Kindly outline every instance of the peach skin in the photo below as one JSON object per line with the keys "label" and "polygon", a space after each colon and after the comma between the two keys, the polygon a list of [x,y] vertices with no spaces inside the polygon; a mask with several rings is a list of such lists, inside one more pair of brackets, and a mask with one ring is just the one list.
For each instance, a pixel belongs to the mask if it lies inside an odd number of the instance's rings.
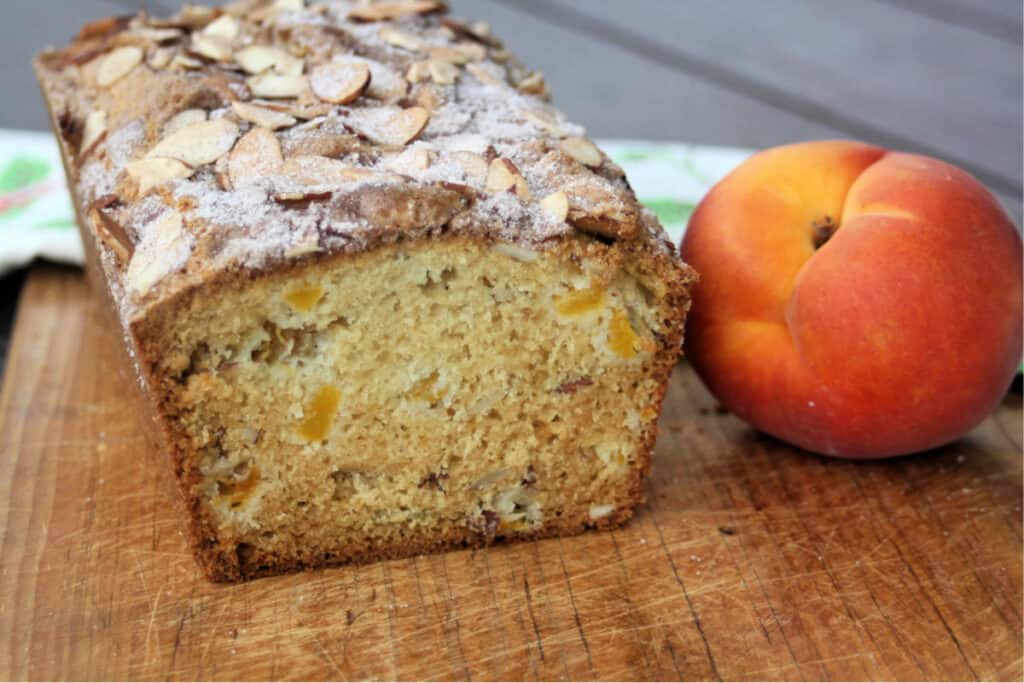
{"label": "peach skin", "polygon": [[940,160],[844,141],[822,141],[773,148],[753,156],[712,189],[695,212],[681,247],[683,258],[701,273],[686,331],[687,355],[705,383],[726,408],[762,431],[816,453],[851,458],[875,458],[923,451],[957,439],[983,420],[999,403],[1014,375],[1022,354],[1022,240],[999,202],[971,175]]}

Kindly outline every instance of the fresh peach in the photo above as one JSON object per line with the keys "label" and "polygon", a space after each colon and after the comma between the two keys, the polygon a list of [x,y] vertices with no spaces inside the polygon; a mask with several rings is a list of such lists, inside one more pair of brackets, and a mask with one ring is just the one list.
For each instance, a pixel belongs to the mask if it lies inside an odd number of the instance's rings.
{"label": "fresh peach", "polygon": [[1022,359],[1022,240],[1000,203],[972,175],[939,160],[846,141],[824,141],[778,147],[754,155],[711,190],[696,210],[682,244],[682,257],[700,273],[686,332],[687,355],[705,383],[725,407],[762,431],[809,450],[848,458],[873,458],[918,452],[955,440],[983,420],[999,403]]}

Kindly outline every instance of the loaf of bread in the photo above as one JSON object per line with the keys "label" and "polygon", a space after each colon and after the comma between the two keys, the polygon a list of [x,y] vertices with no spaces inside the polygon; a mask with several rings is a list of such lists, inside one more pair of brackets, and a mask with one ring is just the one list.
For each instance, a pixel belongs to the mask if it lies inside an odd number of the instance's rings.
{"label": "loaf of bread", "polygon": [[483,24],[456,22],[437,0],[368,3],[249,0],[214,9],[189,5],[174,18],[123,17],[88,24],[68,47],[40,54],[35,64],[61,147],[93,275],[111,301],[145,408],[153,417],[162,458],[182,495],[191,547],[209,578],[229,581],[351,561],[362,562],[513,539],[532,539],[620,525],[641,502],[663,396],[679,351],[693,273],[681,262],[655,217],[639,205],[620,169],[551,105],[542,74],[524,69]]}

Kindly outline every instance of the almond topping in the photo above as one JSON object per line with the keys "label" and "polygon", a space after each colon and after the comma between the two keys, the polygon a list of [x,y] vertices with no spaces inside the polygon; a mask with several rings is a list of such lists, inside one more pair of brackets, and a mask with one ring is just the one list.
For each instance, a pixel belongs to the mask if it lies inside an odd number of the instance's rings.
{"label": "almond topping", "polygon": [[232,41],[236,39],[240,32],[240,24],[236,19],[228,15],[223,15],[206,25],[202,30],[201,34],[207,37],[218,38],[228,41]]}
{"label": "almond topping", "polygon": [[254,97],[273,98],[295,98],[302,94],[308,87],[308,80],[302,76],[292,76],[269,73],[264,73],[247,79],[247,83]]}
{"label": "almond topping", "polygon": [[350,63],[332,62],[316,67],[310,74],[309,80],[313,93],[321,100],[335,104],[347,104],[353,102],[366,91],[370,81],[370,71],[365,63]]}
{"label": "almond topping", "polygon": [[218,119],[190,125],[166,137],[147,154],[147,158],[162,157],[177,159],[194,168],[206,164],[212,163],[231,149],[239,135],[239,128],[235,123],[227,119]]}
{"label": "almond topping", "polygon": [[126,75],[143,61],[144,51],[138,46],[124,46],[113,50],[103,57],[97,72],[97,84],[101,87],[108,87]]}
{"label": "almond topping", "polygon": [[463,59],[463,63],[483,61],[487,55],[487,51],[485,47],[477,43],[464,42],[454,45],[451,49],[455,51],[461,55]]}
{"label": "almond topping", "polygon": [[565,139],[560,142],[560,148],[567,154],[583,165],[590,167],[598,167],[602,165],[603,161],[603,156],[599,149],[589,140],[585,138],[575,137],[571,137]]}
{"label": "almond topping", "polygon": [[428,63],[428,67],[432,80],[439,85],[451,85],[455,83],[460,73],[458,67],[450,63],[431,59]]}
{"label": "almond topping", "polygon": [[301,76],[304,69],[304,64],[302,60],[278,48],[262,45],[254,45],[235,52],[234,57],[236,63],[249,74],[255,75],[271,69],[280,75],[295,76]]}
{"label": "almond topping", "polygon": [[472,60],[462,51],[451,47],[436,47],[428,49],[428,53],[430,59],[457,65],[462,65]]}
{"label": "almond topping", "polygon": [[104,211],[104,207],[95,201],[89,212],[88,216],[96,234],[103,243],[114,252],[121,266],[124,267],[130,260],[134,250],[134,246],[123,227]]}
{"label": "almond topping", "polygon": [[560,222],[564,222],[568,215],[569,207],[568,198],[564,191],[557,191],[547,196],[539,202],[540,206],[554,219]]}
{"label": "almond topping", "polygon": [[221,62],[226,61],[232,57],[232,51],[230,41],[221,37],[208,35],[204,33],[197,33],[192,36],[190,46],[190,50],[194,53],[207,59],[217,62]]}
{"label": "almond topping", "polygon": [[85,157],[105,136],[107,132],[107,116],[105,111],[99,110],[93,110],[87,115],[84,123],[82,139],[79,151],[80,157]]}
{"label": "almond topping", "polygon": [[156,70],[162,70],[169,66],[176,52],[174,48],[167,47],[165,48],[157,48],[151,52],[147,59],[147,65]]}
{"label": "almond topping", "polygon": [[388,168],[394,172],[407,174],[427,170],[431,166],[433,154],[432,150],[425,147],[418,147],[416,148],[407,150],[390,161]]}
{"label": "almond topping", "polygon": [[429,112],[420,106],[401,110],[386,108],[370,108],[353,111],[349,122],[352,127],[369,139],[379,144],[398,146],[403,146],[416,139],[426,127],[430,118]]}
{"label": "almond topping", "polygon": [[427,79],[430,78],[429,60],[415,62],[410,65],[406,74],[406,79],[411,83],[418,83]]}
{"label": "almond topping", "polygon": [[482,156],[473,152],[467,151],[456,151],[451,154],[451,158],[461,167],[467,176],[480,179],[486,178],[489,170],[487,160]]}
{"label": "almond topping", "polygon": [[187,70],[197,70],[203,68],[203,62],[182,53],[177,53],[171,61],[172,66],[177,66]]}
{"label": "almond topping", "polygon": [[255,127],[240,139],[231,152],[228,162],[228,173],[232,186],[236,188],[248,185],[278,173],[284,163],[280,144],[276,135],[266,128]]}
{"label": "almond topping", "polygon": [[188,126],[206,121],[207,119],[207,111],[200,109],[189,109],[181,112],[173,117],[164,125],[163,132],[164,137],[169,136]]}
{"label": "almond topping", "polygon": [[485,186],[488,192],[496,194],[512,190],[522,200],[529,200],[532,196],[524,179],[515,165],[510,160],[502,158],[496,158],[489,165]]}
{"label": "almond topping", "polygon": [[445,9],[444,3],[437,0],[407,0],[398,2],[380,2],[373,4],[356,7],[349,11],[348,19],[356,21],[366,22],[387,21],[415,14],[425,14]]}
{"label": "almond topping", "polygon": [[133,161],[126,166],[126,173],[138,184],[138,195],[143,196],[151,190],[172,180],[188,178],[193,174],[193,170],[187,165],[176,159],[156,157]]}
{"label": "almond topping", "polygon": [[[294,185],[311,188],[328,188],[340,186],[367,177],[368,173],[365,169],[356,169],[338,160],[316,155],[304,155],[286,159],[280,169],[280,176]],[[282,196],[290,192],[279,192]]]}
{"label": "almond topping", "polygon": [[532,72],[520,81],[517,85],[517,89],[524,94],[530,94],[545,97],[550,93],[545,79],[542,73],[538,72]]}
{"label": "almond topping", "polygon": [[487,85],[498,86],[508,85],[505,80],[495,75],[486,68],[478,64],[470,63],[465,66],[466,70],[478,80]]}
{"label": "almond topping", "polygon": [[276,130],[293,126],[297,123],[297,119],[289,114],[258,106],[253,104],[236,101],[231,103],[234,113],[241,119],[262,127],[272,130]]}
{"label": "almond topping", "polygon": [[144,236],[143,241],[150,245],[148,249],[135,251],[128,265],[126,279],[129,290],[136,296],[144,295],[163,278],[178,268],[176,260],[169,258],[169,254],[180,254],[184,249],[184,255],[187,259],[189,245],[189,237],[184,228],[183,216],[176,211],[168,210],[144,228]]}
{"label": "almond topping", "polygon": [[525,120],[537,127],[549,133],[558,137],[563,137],[565,133],[554,118],[546,114],[529,110],[522,110],[521,113]]}
{"label": "almond topping", "polygon": [[410,51],[420,51],[424,50],[426,46],[423,40],[417,36],[394,28],[390,26],[383,26],[378,33],[381,40],[390,45]]}

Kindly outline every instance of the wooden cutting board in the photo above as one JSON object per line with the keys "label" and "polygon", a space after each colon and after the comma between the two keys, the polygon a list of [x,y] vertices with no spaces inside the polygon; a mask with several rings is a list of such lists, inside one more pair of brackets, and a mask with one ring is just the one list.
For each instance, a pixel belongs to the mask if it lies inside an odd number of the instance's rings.
{"label": "wooden cutting board", "polygon": [[614,532],[264,579],[244,585],[211,585],[196,570],[115,368],[113,344],[78,271],[39,268],[31,274],[23,293],[0,404],[0,678],[109,679],[415,678],[420,679],[1022,679],[1022,415],[1020,394],[1012,391],[998,412],[962,442],[926,455],[881,463],[850,463],[813,457],[753,432],[733,417],[722,413],[688,367],[680,366],[672,379],[646,505],[630,525]]}

